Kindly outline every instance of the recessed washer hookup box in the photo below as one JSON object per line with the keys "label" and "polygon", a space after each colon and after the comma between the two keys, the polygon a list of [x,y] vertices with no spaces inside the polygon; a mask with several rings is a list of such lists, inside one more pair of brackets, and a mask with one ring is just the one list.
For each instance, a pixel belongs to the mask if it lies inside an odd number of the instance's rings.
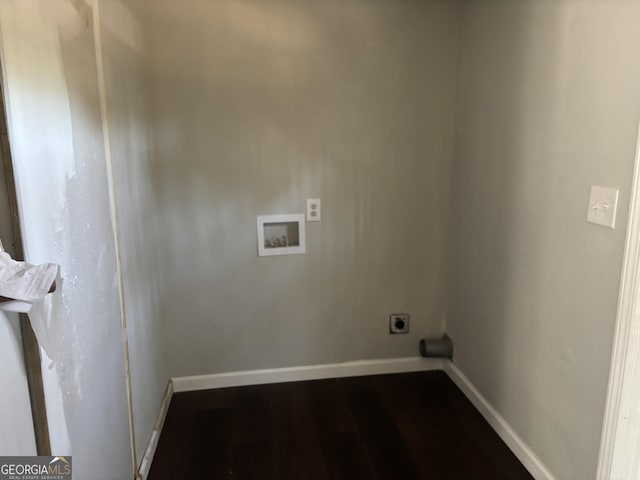
{"label": "recessed washer hookup box", "polygon": [[258,256],[263,256],[296,254],[302,254],[306,252],[305,237],[305,214],[282,214],[280,215],[262,215],[257,217]]}

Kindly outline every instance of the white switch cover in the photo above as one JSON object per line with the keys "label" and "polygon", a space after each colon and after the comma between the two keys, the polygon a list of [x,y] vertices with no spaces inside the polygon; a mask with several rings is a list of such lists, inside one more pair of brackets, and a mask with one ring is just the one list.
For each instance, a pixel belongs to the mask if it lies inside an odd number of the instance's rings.
{"label": "white switch cover", "polygon": [[321,221],[321,199],[307,199],[306,220],[310,222],[313,221]]}
{"label": "white switch cover", "polygon": [[587,216],[588,222],[604,226],[611,228],[615,228],[615,224],[619,191],[618,189],[601,187],[592,185]]}

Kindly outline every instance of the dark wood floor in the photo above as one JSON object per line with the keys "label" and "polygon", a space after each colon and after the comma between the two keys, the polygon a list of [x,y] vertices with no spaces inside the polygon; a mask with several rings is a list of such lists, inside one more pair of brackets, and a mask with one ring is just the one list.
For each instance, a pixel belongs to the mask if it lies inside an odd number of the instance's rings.
{"label": "dark wood floor", "polygon": [[285,479],[289,480],[342,479],[346,480],[369,479],[444,479],[461,480],[484,479],[528,479],[532,478],[472,405],[443,372],[436,371],[241,387],[174,394],[148,480],[179,479]]}

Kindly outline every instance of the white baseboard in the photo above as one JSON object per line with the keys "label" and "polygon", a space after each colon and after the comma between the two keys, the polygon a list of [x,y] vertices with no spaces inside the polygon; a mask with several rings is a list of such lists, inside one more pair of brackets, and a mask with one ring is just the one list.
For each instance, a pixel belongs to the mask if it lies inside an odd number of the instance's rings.
{"label": "white baseboard", "polygon": [[479,411],[485,419],[529,472],[536,480],[555,480],[555,478],[534,452],[517,434],[507,422],[490,404],[475,387],[467,377],[463,374],[461,370],[449,361],[444,362],[444,370],[452,380]]}
{"label": "white baseboard", "polygon": [[164,395],[152,434],[145,451],[139,467],[139,472],[143,479],[146,479],[149,473],[152,462],[164,424],[168,411],[172,396],[174,392],[173,383],[169,381]]}
{"label": "white baseboard", "polygon": [[356,361],[332,364],[245,371],[183,377],[174,377],[172,380],[174,391],[179,392],[229,387],[264,384],[356,376],[397,373],[443,369],[443,361],[439,359],[430,359],[419,357],[407,357],[406,358],[380,359]]}
{"label": "white baseboard", "polygon": [[555,480],[555,478],[533,451],[516,433],[506,421],[480,393],[465,375],[449,360],[413,357],[365,360],[331,364],[243,371],[172,378],[163,401],[157,424],[142,461],[140,468],[143,478],[147,476],[173,392],[181,392],[241,386],[370,375],[436,370],[444,370],[451,379],[479,411],[509,448],[536,480]]}

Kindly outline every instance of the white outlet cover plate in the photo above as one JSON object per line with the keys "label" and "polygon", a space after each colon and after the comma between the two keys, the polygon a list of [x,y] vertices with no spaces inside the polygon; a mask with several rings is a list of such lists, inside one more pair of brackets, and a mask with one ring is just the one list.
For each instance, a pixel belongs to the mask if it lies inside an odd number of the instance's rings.
{"label": "white outlet cover plate", "polygon": [[306,219],[308,222],[317,221],[321,221],[321,199],[317,198],[315,199],[307,199]]}
{"label": "white outlet cover plate", "polygon": [[587,215],[587,221],[595,224],[604,226],[613,229],[615,225],[619,193],[619,189],[596,186],[592,186],[591,190]]}

